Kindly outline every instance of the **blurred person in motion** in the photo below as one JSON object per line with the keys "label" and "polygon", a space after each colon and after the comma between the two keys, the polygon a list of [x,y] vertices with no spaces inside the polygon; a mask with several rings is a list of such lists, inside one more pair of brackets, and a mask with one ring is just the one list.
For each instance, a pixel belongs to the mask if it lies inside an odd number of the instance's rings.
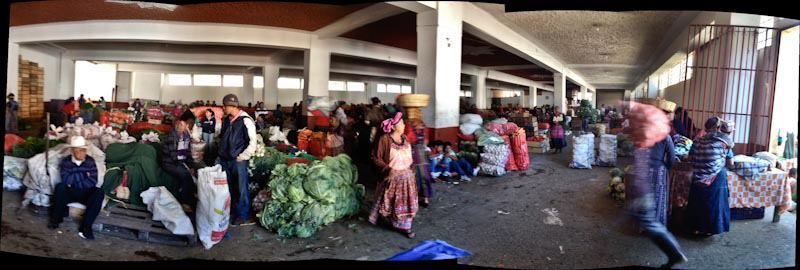
{"label": "blurred person in motion", "polygon": [[[628,207],[628,213],[638,221],[639,225],[659,248],[663,252],[668,256],[668,262],[660,267],[669,268],[677,264],[687,262],[688,258],[684,255],[675,237],[668,231],[666,226],[659,220],[656,203],[656,187],[652,172],[657,172],[664,166],[667,161],[663,160],[666,144],[665,140],[671,128],[670,122],[665,113],[654,106],[639,103],[631,102],[630,107],[631,111],[629,115],[631,119],[631,125],[630,136],[636,147],[634,162],[634,175],[631,184],[631,190],[626,190],[626,195],[632,200]],[[651,159],[656,152],[660,152],[662,159]]]}

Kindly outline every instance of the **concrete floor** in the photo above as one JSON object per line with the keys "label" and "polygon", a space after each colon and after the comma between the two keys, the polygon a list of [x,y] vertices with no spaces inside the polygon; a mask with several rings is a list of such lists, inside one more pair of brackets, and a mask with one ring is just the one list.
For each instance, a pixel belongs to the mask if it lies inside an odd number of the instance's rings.
{"label": "concrete floor", "polygon": [[[353,260],[383,260],[424,240],[439,239],[472,252],[473,256],[461,259],[459,263],[480,266],[523,269],[565,269],[631,266],[659,266],[667,259],[646,237],[637,233],[623,212],[605,192],[608,168],[597,167],[591,170],[568,169],[569,151],[563,153],[555,155],[532,155],[532,167],[526,172],[515,172],[499,178],[476,177],[471,183],[458,185],[436,184],[436,194],[431,206],[420,211],[414,224],[417,238],[412,240],[390,231],[370,225],[365,220],[366,212],[359,217],[337,221],[308,239],[281,239],[259,226],[231,228],[232,236],[211,249],[171,247],[121,239],[98,234],[96,241],[82,241],[76,234],[76,224],[64,224],[59,231],[46,230],[46,219],[32,215],[29,211],[16,211],[20,204],[21,193],[3,192],[2,231],[1,251],[32,255],[84,260],[130,260],[141,261],[188,258],[219,260],[259,261],[263,260],[277,261],[327,258]],[[764,219],[732,222],[731,231],[721,236],[700,240],[677,237],[690,260],[680,268],[695,269],[741,269],[791,267],[795,265],[796,233],[796,215],[791,213],[784,214],[779,223],[771,223],[772,208],[768,208]],[[546,209],[557,210],[562,224],[548,224]],[[355,229],[348,229],[349,224],[355,224]]]}

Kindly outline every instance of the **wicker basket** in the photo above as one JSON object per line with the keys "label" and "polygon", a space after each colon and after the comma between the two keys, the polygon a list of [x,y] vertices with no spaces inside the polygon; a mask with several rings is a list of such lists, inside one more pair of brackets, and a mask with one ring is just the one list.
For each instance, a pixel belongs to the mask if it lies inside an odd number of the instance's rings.
{"label": "wicker basket", "polygon": [[422,113],[420,108],[418,107],[406,107],[405,110],[407,115],[406,115],[408,119],[417,119],[422,120]]}
{"label": "wicker basket", "polygon": [[397,101],[400,106],[405,107],[426,107],[428,104],[429,96],[424,94],[407,94],[405,95],[399,96]]}
{"label": "wicker basket", "polygon": [[673,102],[665,100],[658,100],[657,104],[656,106],[661,109],[668,112],[674,112],[677,106],[677,104]]}

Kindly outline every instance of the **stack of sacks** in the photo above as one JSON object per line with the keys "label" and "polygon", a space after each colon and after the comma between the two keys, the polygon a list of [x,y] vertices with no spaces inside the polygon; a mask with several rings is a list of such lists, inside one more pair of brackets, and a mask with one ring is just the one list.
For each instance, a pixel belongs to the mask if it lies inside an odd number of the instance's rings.
{"label": "stack of sacks", "polygon": [[678,134],[673,135],[673,140],[675,147],[675,155],[679,157],[688,155],[691,149],[693,142],[692,140],[688,138]]}
{"label": "stack of sacks", "polygon": [[[50,207],[50,197],[53,193],[55,185],[61,182],[59,165],[61,160],[71,155],[69,143],[57,145],[51,148],[48,153],[40,153],[27,160],[28,173],[23,177],[23,183],[27,189],[24,195],[23,206],[26,206],[31,203],[38,206],[46,207]],[[97,188],[103,184],[106,171],[106,156],[103,150],[90,142],[88,144],[87,155],[94,158],[98,172],[98,181]]]}
{"label": "stack of sacks", "polygon": [[767,161],[771,163],[769,169],[771,170],[777,167],[777,166],[779,159],[777,156],[771,153],[767,152],[758,152],[753,155],[754,158],[762,159]]}
{"label": "stack of sacks", "polygon": [[480,156],[480,163],[479,161],[480,172],[483,174],[493,176],[501,176],[506,174],[505,166],[507,162],[509,154],[509,149],[507,145],[503,144],[492,144],[484,146],[483,152]]}
{"label": "stack of sacks", "polygon": [[474,167],[478,164],[479,160],[480,152],[476,142],[472,141],[461,141],[459,144],[459,158],[462,158],[466,160]]}
{"label": "stack of sacks", "polygon": [[515,158],[516,165],[519,170],[527,170],[530,164],[526,139],[526,134],[524,128],[518,128],[516,132],[511,135],[511,146],[512,152]]}
{"label": "stack of sacks", "polygon": [[603,134],[600,138],[600,143],[598,156],[597,161],[597,165],[600,166],[612,167],[616,166],[617,148],[617,135]]}
{"label": "stack of sacks", "polygon": [[493,132],[480,128],[473,134],[476,136],[478,146],[483,146],[497,144],[504,144],[504,140],[497,134]]}
{"label": "stack of sacks", "polygon": [[573,138],[572,161],[570,164],[570,168],[583,169],[591,169],[594,162],[594,135],[590,133],[574,137]]}
{"label": "stack of sacks", "polygon": [[518,171],[519,169],[517,166],[516,159],[514,154],[510,146],[511,146],[511,141],[510,136],[506,135],[502,135],[501,137],[503,138],[505,144],[509,146],[509,154],[505,166],[506,171]]}
{"label": "stack of sacks", "polygon": [[[53,140],[63,140],[75,136],[83,136],[89,142],[103,150],[105,150],[107,146],[113,143],[124,143],[135,142],[134,138],[128,136],[126,132],[121,133],[112,128],[113,127],[102,126],[97,122],[90,125],[82,123],[82,120],[78,119],[75,124],[66,124],[65,127],[57,127],[54,125],[50,125],[50,130],[47,134],[48,139]],[[122,136],[124,133],[125,137]]]}
{"label": "stack of sacks", "polygon": [[461,134],[466,135],[473,135],[476,130],[480,128],[483,121],[482,116],[475,114],[465,114],[460,117],[460,124],[459,128]]}

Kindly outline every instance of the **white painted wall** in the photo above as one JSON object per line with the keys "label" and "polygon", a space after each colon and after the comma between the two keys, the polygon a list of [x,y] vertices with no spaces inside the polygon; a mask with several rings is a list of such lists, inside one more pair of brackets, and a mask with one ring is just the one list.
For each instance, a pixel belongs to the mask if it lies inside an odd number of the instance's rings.
{"label": "white painted wall", "polygon": [[[21,45],[19,48],[19,53],[25,61],[26,60],[37,63],[39,67],[43,68],[44,72],[44,100],[47,101],[59,98],[59,89],[61,65],[61,54],[60,50],[42,45]],[[18,64],[14,66],[9,66],[9,68],[18,69]]]}
{"label": "white painted wall", "polygon": [[553,92],[549,91],[542,91],[542,95],[537,94],[536,105],[538,107],[540,107],[546,105],[554,106],[554,99],[555,97]]}
{"label": "white painted wall", "polygon": [[162,73],[158,72],[144,71],[132,72],[131,98],[137,99],[135,98],[150,100],[161,100]]}
{"label": "white painted wall", "polygon": [[[132,72],[128,71],[118,71],[116,79],[117,90],[116,97],[116,102],[129,102],[131,95],[131,80]],[[106,101],[112,101],[112,98],[107,98]]]}
{"label": "white painted wall", "polygon": [[246,91],[244,87],[215,87],[193,86],[170,86],[165,83],[161,88],[161,94],[160,101],[163,103],[169,103],[172,101],[178,102],[179,101],[185,104],[198,100],[216,100],[218,104],[222,104],[223,97],[228,94],[235,94],[239,99],[240,105],[247,106],[248,101],[254,104],[253,99],[253,93],[250,91]]}
{"label": "white painted wall", "polygon": [[608,107],[616,107],[619,113],[622,111],[622,107],[617,104],[624,100],[624,90],[616,91],[608,91],[598,90],[596,97],[596,103],[600,108],[604,103]]}

